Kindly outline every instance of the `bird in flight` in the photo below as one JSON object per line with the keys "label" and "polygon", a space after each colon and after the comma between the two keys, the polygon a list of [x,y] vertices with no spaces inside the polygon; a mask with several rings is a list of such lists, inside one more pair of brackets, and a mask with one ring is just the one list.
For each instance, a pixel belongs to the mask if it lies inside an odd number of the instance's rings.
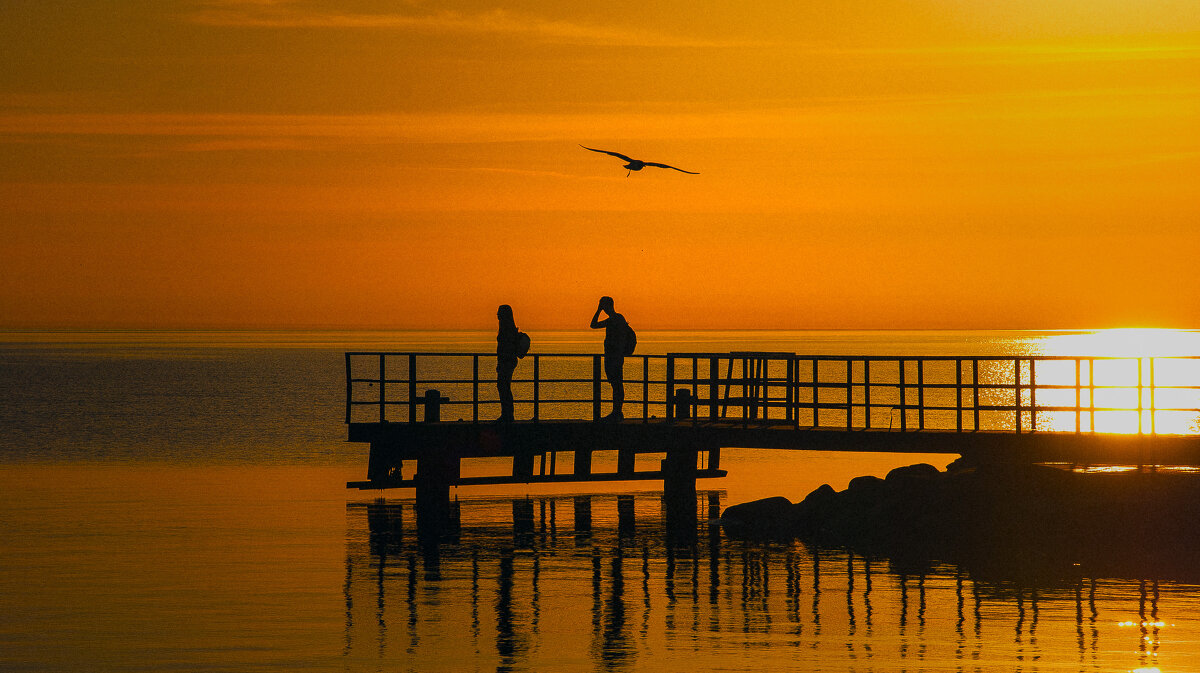
{"label": "bird in flight", "polygon": [[639,171],[648,166],[655,167],[672,169],[678,171],[694,175],[700,173],[683,170],[676,167],[661,163],[641,161],[616,152],[590,148],[585,146],[579,145],[585,149],[595,152],[607,154],[628,162],[623,166],[628,169],[627,178],[634,171]]}

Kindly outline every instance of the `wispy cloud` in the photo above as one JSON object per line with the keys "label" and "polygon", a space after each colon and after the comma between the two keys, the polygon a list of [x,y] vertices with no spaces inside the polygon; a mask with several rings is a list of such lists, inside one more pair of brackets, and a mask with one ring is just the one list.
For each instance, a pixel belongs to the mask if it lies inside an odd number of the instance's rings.
{"label": "wispy cloud", "polygon": [[1200,46],[1189,44],[1137,44],[1117,45],[1094,43],[1062,44],[1044,43],[1016,43],[1010,44],[943,45],[904,47],[858,48],[832,48],[820,50],[828,54],[852,56],[955,58],[964,63],[1003,63],[1012,64],[1033,63],[1135,61],[1158,60],[1200,60]]}
{"label": "wispy cloud", "polygon": [[175,113],[68,113],[0,112],[0,142],[25,142],[32,138],[84,136],[177,139],[169,145],[180,152],[242,150],[284,151],[379,144],[454,144],[536,142],[600,142],[610,139],[751,139],[808,138],[827,133],[842,134],[848,125],[866,134],[871,129],[891,130],[957,121],[1014,120],[1027,124],[1035,120],[1127,118],[1176,119],[1200,105],[1200,87],[1182,84],[1174,88],[1045,90],[960,94],[817,98],[795,101],[774,101],[752,106],[720,107],[682,103],[650,105],[632,102],[572,111],[520,112],[470,111],[344,115]]}
{"label": "wispy cloud", "polygon": [[485,143],[559,140],[574,142],[585,132],[588,138],[681,137],[743,136],[748,128],[776,127],[787,118],[796,122],[795,110],[740,111],[691,111],[664,109],[660,111],[565,113],[467,113],[336,115],[176,114],[32,114],[0,114],[0,136],[10,140],[31,136],[80,136],[173,137],[189,140],[186,149],[249,148],[245,141],[253,139],[262,149],[283,148],[285,139],[306,143],[332,141],[341,144],[370,143]]}
{"label": "wispy cloud", "polygon": [[428,13],[359,13],[308,7],[286,0],[223,0],[205,3],[182,17],[188,22],[211,26],[290,29],[295,28],[380,29],[420,32],[514,36],[551,42],[604,46],[683,47],[726,47],[747,46],[751,42],[722,39],[709,39],[676,35],[631,27],[598,25],[546,18],[499,8],[481,12],[443,11]]}
{"label": "wispy cloud", "polygon": [[181,151],[194,152],[260,151],[297,150],[309,149],[309,146],[297,139],[289,138],[218,138],[184,143],[177,148]]}

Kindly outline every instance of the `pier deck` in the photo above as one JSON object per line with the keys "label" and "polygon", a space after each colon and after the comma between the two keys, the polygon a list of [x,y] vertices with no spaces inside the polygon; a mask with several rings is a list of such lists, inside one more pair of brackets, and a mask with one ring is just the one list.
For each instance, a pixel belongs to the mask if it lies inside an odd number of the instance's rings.
{"label": "pier deck", "polygon": [[[789,353],[684,353],[627,357],[625,419],[617,423],[601,420],[611,405],[599,355],[530,355],[519,364],[513,385],[519,421],[501,424],[490,422],[499,414],[494,355],[473,353],[355,353],[346,354],[346,418],[349,440],[371,445],[367,479],[347,484],[362,489],[412,487],[440,492],[452,485],[655,479],[694,490],[695,479],[724,476],[720,450],[730,448],[956,454],[989,461],[1200,465],[1200,358],[934,357],[803,356]],[[496,475],[463,475],[463,460],[511,457],[512,468]],[[616,470],[593,464],[593,454],[615,452]]]}

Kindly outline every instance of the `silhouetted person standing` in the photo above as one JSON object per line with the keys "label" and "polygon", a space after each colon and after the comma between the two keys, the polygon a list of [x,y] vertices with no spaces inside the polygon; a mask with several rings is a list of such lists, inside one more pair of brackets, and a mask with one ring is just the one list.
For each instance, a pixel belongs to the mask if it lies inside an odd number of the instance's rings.
{"label": "silhouetted person standing", "polygon": [[514,403],[512,389],[512,378],[520,356],[519,349],[519,331],[515,323],[512,308],[508,305],[500,305],[497,312],[498,326],[496,355],[497,359],[497,387],[500,401],[501,413],[496,422],[512,422],[514,418]]}
{"label": "silhouetted person standing", "polygon": [[[619,313],[615,312],[613,298],[605,296],[600,299],[597,310],[591,321],[590,327],[594,329],[604,328],[606,330],[604,344],[604,365],[605,375],[612,389],[613,410],[604,420],[619,420],[623,418],[624,387],[623,382],[623,364],[626,351],[626,337],[628,326],[626,319]],[[607,314],[607,318],[601,320],[599,315],[603,312]]]}

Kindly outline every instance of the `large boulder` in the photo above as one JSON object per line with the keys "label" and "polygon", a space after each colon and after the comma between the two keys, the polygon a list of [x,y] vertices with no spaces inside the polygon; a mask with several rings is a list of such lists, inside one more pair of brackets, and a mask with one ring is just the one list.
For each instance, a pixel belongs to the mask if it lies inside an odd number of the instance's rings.
{"label": "large boulder", "polygon": [[854,493],[862,493],[877,494],[884,488],[885,480],[872,475],[865,475],[851,479],[848,485],[847,491]]}
{"label": "large boulder", "polygon": [[727,533],[734,537],[789,537],[792,533],[794,516],[792,503],[786,498],[778,496],[729,506],[721,515],[720,522]]}
{"label": "large boulder", "polygon": [[839,495],[829,484],[824,484],[811,492],[799,503],[793,507],[793,520],[795,527],[795,534],[803,536],[810,536],[818,533],[838,506]]}
{"label": "large boulder", "polygon": [[892,482],[906,482],[910,480],[926,480],[936,478],[942,474],[935,466],[927,463],[918,463],[916,464],[894,468],[885,476],[885,481]]}

